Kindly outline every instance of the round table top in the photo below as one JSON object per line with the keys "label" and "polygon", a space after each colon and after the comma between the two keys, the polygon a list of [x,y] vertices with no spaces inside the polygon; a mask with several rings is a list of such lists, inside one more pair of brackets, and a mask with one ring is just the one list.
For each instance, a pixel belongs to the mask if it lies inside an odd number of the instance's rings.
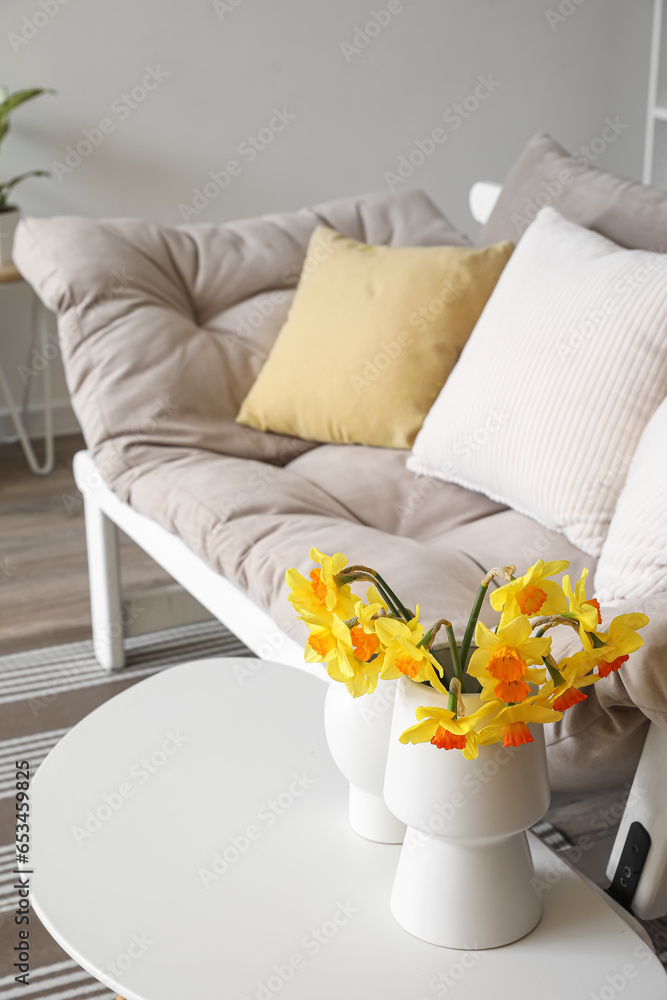
{"label": "round table top", "polygon": [[330,758],[324,737],[322,715],[326,684],[301,670],[255,660],[217,659],[175,666],[133,686],[99,707],[65,736],[39,768],[32,785],[32,874],[35,910],[51,934],[80,965],[127,1000],[271,1000],[279,994],[289,1000],[369,1000],[437,1000],[463,979],[468,1000],[515,998],[538,985],[541,1000],[554,1000],[600,993],[610,977],[624,977],[623,1000],[664,1000],[666,980],[657,958],[596,891],[534,837],[531,842],[544,904],[543,920],[530,935],[513,945],[491,951],[462,953],[426,944],[403,931],[389,913],[389,897],[400,848],[368,842],[352,832],[347,822],[347,785]]}
{"label": "round table top", "polygon": [[19,282],[24,280],[16,265],[12,262],[0,265],[0,284]]}

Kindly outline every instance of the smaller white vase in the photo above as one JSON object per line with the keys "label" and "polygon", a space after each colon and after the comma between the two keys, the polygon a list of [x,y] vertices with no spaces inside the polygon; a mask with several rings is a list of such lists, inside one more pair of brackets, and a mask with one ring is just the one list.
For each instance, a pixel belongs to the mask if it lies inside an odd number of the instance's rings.
{"label": "smaller white vase", "polygon": [[10,263],[12,258],[14,235],[20,219],[20,210],[15,207],[10,207],[0,211],[0,265],[4,265]]}
{"label": "smaller white vase", "polygon": [[386,806],[383,795],[383,789],[394,698],[396,691],[396,681],[381,681],[373,694],[353,699],[343,683],[331,682],[325,700],[325,731],[330,751],[337,766],[349,782],[349,822],[354,831],[368,840],[389,844],[401,844],[406,827]]}
{"label": "smaller white vase", "polygon": [[[529,726],[535,742],[505,749],[499,744],[480,747],[477,760],[467,760],[459,750],[442,750],[429,743],[401,745],[398,736],[416,722],[415,711],[418,706],[448,707],[445,696],[405,678],[398,681],[385,779],[385,799],[391,811],[408,826],[389,904],[397,922],[414,936],[433,944],[464,950],[493,948],[510,943],[528,934],[541,919],[541,901],[534,887],[534,869],[525,831],[541,819],[549,805],[550,798],[543,725]],[[479,707],[479,695],[463,695],[467,713]]]}

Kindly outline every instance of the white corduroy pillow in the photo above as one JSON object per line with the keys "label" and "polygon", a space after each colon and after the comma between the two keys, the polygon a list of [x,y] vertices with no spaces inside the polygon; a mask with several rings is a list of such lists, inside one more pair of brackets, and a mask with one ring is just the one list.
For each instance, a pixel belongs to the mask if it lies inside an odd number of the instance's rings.
{"label": "white corduroy pillow", "polygon": [[568,221],[552,208],[543,208],[514,251],[457,364],[427,416],[407,463],[409,469],[478,491],[566,535],[574,545],[594,557],[600,554],[609,523],[641,433],[667,392],[667,254],[623,249],[610,240]]}
{"label": "white corduroy pillow", "polygon": [[609,603],[625,600],[645,599],[653,594],[667,592],[667,397],[659,407],[645,428],[629,469],[626,482],[619,498],[599,560],[595,577],[595,594],[600,602]]}

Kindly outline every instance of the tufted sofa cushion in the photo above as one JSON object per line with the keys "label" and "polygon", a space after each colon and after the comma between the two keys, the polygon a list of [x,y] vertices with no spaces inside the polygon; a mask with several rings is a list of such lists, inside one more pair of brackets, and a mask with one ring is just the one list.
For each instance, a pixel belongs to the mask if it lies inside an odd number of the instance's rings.
{"label": "tufted sofa cushion", "polygon": [[61,345],[73,405],[94,458],[110,485],[125,499],[147,462],[146,446],[199,448],[216,453],[283,464],[314,445],[236,425],[235,417],[285,321],[312,231],[321,223],[363,242],[397,245],[468,245],[468,240],[455,230],[423,193],[417,191],[394,194],[384,193],[341,200],[317,208],[220,225],[193,225],[170,228],[135,219],[98,220],[75,217],[23,220],[16,236],[16,263],[47,305],[58,314]]}

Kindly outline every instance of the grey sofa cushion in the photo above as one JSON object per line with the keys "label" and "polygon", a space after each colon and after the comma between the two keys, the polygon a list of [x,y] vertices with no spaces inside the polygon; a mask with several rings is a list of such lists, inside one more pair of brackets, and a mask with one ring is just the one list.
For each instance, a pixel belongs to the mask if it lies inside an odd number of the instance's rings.
{"label": "grey sofa cushion", "polygon": [[421,191],[364,195],[294,212],[224,224],[198,224],[171,228],[136,219],[99,220],[75,217],[23,220],[16,235],[15,252],[16,265],[58,316],[62,353],[74,408],[94,458],[110,485],[125,499],[143,464],[142,445],[194,447],[221,454],[283,464],[314,445],[297,439],[265,433],[234,423],[239,407],[261,369],[286,318],[312,231],[321,223],[362,242],[395,245],[468,245],[467,241]]}
{"label": "grey sofa cushion", "polygon": [[482,246],[504,240],[518,241],[541,207],[549,204],[568,219],[596,231],[626,248],[662,251],[667,250],[667,192],[619,177],[590,165],[583,156],[572,156],[545,132],[531,139],[508,174],[492,214],[480,232],[477,243]]}

